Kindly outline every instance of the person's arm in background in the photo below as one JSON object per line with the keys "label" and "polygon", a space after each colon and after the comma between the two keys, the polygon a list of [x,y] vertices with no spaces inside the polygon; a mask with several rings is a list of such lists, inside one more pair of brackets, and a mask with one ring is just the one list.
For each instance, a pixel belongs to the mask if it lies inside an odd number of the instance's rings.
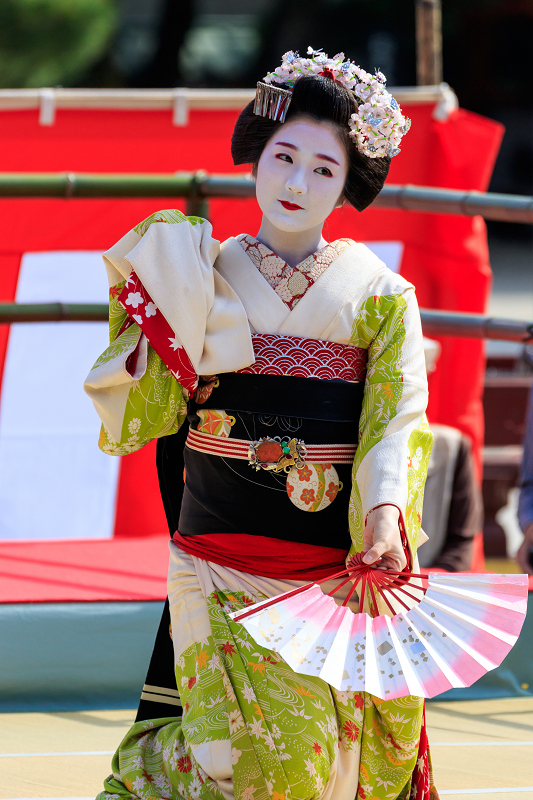
{"label": "person's arm in background", "polygon": [[533,575],[533,565],[529,562],[529,557],[533,544],[533,389],[530,393],[526,431],[524,439],[524,450],[521,474],[521,490],[519,499],[518,516],[520,525],[524,534],[524,540],[516,555],[517,561],[522,570],[528,574]]}

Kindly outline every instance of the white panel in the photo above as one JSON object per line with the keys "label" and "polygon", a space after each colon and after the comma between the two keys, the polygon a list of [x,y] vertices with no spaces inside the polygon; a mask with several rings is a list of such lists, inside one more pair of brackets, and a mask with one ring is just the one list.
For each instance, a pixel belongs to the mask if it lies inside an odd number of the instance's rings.
{"label": "white panel", "polygon": [[[82,539],[111,538],[113,534],[117,485],[120,459],[102,454],[97,445],[99,421],[91,402],[83,390],[83,382],[92,364],[108,343],[108,329],[105,323],[62,323],[17,323],[11,327],[3,378],[0,411],[0,540],[49,539]],[[26,253],[22,259],[16,295],[16,302],[107,302],[107,284],[100,253],[83,251]]]}
{"label": "white panel", "polygon": [[397,274],[401,271],[401,263],[404,246],[402,242],[396,241],[367,241],[363,243],[388,266],[387,267]]}

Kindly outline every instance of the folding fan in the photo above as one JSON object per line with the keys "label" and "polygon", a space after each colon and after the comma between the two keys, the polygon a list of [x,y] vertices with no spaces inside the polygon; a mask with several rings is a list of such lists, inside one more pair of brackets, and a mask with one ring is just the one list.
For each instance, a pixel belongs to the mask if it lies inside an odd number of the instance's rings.
{"label": "folding fan", "polygon": [[[276,652],[295,672],[320,678],[341,691],[365,691],[385,700],[411,695],[430,698],[453,687],[468,687],[488,671],[499,666],[518,638],[526,613],[528,584],[526,575],[506,574],[469,574],[431,573],[427,575],[387,571],[363,564],[360,557],[354,557],[349,568],[324,580],[347,576],[328,596],[324,594],[317,583],[309,584],[231,614],[232,618],[242,624],[258,644]],[[346,605],[357,584],[361,584],[360,598],[364,596],[366,588],[376,607],[376,593],[382,596],[393,615],[372,617],[365,613],[353,613]],[[352,579],[353,584],[342,606],[338,605],[331,595]],[[411,608],[405,602],[406,595],[414,601],[413,589],[419,591],[423,598]],[[395,614],[393,602],[407,610]]]}

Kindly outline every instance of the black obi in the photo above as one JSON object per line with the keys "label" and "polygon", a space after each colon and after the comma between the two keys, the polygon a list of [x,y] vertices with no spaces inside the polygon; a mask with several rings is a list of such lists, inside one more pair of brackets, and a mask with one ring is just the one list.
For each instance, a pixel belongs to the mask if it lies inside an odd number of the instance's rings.
{"label": "black obi", "polygon": [[[180,450],[185,440],[184,431],[164,439],[158,450],[158,469],[164,503],[171,530],[177,528],[182,536],[221,533],[246,533],[341,549],[349,549],[348,507],[351,488],[352,464],[334,464],[342,488],[331,503],[317,511],[307,511],[292,502],[287,491],[287,474],[262,470],[256,471],[244,460],[208,454],[184,447],[185,487],[177,487],[176,482],[182,481]],[[227,373],[220,376],[217,386],[203,404],[191,401],[188,408],[188,423],[195,431],[201,423],[201,411],[223,410],[233,423],[229,432],[230,438],[253,441],[266,437],[284,437],[301,439],[308,445],[356,444],[365,382],[355,383],[337,379],[328,380],[280,375],[259,375],[239,373]],[[180,500],[179,520],[177,515]]]}

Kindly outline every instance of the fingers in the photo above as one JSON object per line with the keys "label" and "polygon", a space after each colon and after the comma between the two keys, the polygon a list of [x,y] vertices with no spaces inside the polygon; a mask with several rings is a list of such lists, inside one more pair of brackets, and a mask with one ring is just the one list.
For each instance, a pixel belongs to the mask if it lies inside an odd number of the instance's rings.
{"label": "fingers", "polygon": [[376,562],[387,550],[386,542],[379,542],[372,546],[363,557],[362,561],[366,564],[372,564]]}
{"label": "fingers", "polygon": [[375,563],[381,559],[379,566],[388,569],[396,569],[399,571],[403,570],[407,564],[407,560],[402,545],[398,546],[396,541],[389,542],[387,537],[376,541],[368,551],[364,554],[362,559],[363,563],[370,565]]}
{"label": "fingers", "polygon": [[377,509],[368,519],[364,533],[363,546],[363,563],[369,565],[374,564],[379,561],[379,568],[402,570],[406,566],[407,562],[402,543],[397,518],[389,513],[389,509]]}
{"label": "fingers", "polygon": [[407,565],[407,559],[403,553],[399,555],[390,555],[388,554],[382,557],[381,561],[379,562],[378,569],[391,570],[395,570],[401,572]]}

